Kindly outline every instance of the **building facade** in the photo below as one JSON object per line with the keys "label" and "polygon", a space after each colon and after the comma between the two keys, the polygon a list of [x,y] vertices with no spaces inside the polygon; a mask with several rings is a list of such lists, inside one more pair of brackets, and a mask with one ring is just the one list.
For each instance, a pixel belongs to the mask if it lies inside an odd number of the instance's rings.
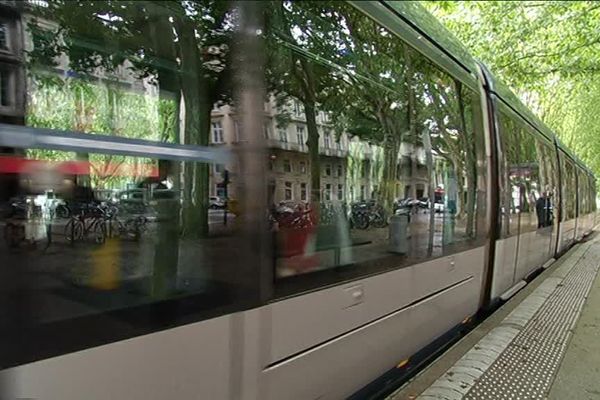
{"label": "building facade", "polygon": [[[321,201],[331,203],[366,201],[376,197],[383,161],[383,151],[381,147],[345,133],[335,134],[330,114],[319,110],[316,120],[319,133],[320,193]],[[272,186],[272,202],[276,204],[287,201],[308,202],[311,194],[310,157],[307,143],[308,131],[305,114],[299,101],[291,99],[281,106],[272,96],[264,105],[264,117],[263,134],[268,146],[268,177]],[[411,197],[415,198],[428,197],[428,176],[424,149],[402,142],[398,156],[395,187],[395,198]],[[210,141],[212,146],[232,146],[244,139],[236,117],[235,108],[229,105],[215,105],[212,112]],[[210,171],[210,196],[222,196],[224,192],[222,184],[225,169],[229,170],[229,177],[232,184],[228,192],[229,196],[235,198],[235,181],[237,173],[234,166],[213,165]]]}

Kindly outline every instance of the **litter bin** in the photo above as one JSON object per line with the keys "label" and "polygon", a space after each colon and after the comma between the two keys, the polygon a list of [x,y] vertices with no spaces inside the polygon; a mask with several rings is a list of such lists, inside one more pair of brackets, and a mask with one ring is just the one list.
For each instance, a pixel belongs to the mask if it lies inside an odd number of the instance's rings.
{"label": "litter bin", "polygon": [[402,215],[395,215],[390,218],[389,229],[389,251],[394,253],[405,254],[408,252],[408,233],[407,231],[409,223],[409,216],[401,214]]}

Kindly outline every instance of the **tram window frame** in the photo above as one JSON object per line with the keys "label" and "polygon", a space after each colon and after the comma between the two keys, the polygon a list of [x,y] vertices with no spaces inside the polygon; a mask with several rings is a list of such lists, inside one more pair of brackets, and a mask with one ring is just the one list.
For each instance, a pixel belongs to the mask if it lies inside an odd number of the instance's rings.
{"label": "tram window frame", "polygon": [[562,176],[562,194],[563,192],[562,201],[562,222],[570,221],[576,218],[577,194],[576,171],[576,165],[569,155],[561,148],[559,151],[560,155]]}
{"label": "tram window frame", "polygon": [[[513,185],[516,181],[510,177],[510,162],[518,165],[520,161],[518,151],[518,145],[523,134],[524,124],[520,121],[518,117],[503,104],[501,103],[499,113],[500,141],[501,146],[500,169],[499,179],[500,177],[500,199],[498,213],[501,226],[500,235],[500,239],[505,239],[519,235],[520,223],[519,213],[516,212],[516,207],[512,205],[515,200],[513,194]],[[511,149],[507,147],[509,138],[514,142]],[[512,156],[512,160],[508,158]]]}

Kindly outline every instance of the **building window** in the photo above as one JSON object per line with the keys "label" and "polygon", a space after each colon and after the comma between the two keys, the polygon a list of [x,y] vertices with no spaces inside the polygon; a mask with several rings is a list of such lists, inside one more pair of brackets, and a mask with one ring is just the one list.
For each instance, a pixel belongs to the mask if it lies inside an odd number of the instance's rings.
{"label": "building window", "polygon": [[5,70],[0,68],[0,106],[10,106],[10,81],[9,76],[10,78],[9,72]]}
{"label": "building window", "polygon": [[362,164],[362,178],[367,178],[369,175],[369,171],[370,167],[369,162],[368,160],[364,160]]}
{"label": "building window", "polygon": [[326,184],[325,186],[324,197],[325,201],[329,201],[331,200],[331,196],[332,186],[331,184]]}
{"label": "building window", "polygon": [[294,106],[294,115],[299,118],[301,118],[303,115],[303,108],[299,101],[294,101],[293,108]]}
{"label": "building window", "polygon": [[337,165],[337,175],[338,177],[342,177],[343,175],[343,169],[342,165]]}
{"label": "building window", "polygon": [[325,176],[331,176],[332,170],[331,164],[326,164],[325,167]]}
{"label": "building window", "polygon": [[5,51],[9,50],[9,38],[8,25],[5,21],[0,21],[0,50],[5,50]]}
{"label": "building window", "polygon": [[304,127],[300,126],[296,126],[297,141],[299,145],[300,148],[303,149],[305,144],[305,131]]}
{"label": "building window", "polygon": [[361,185],[360,190],[360,200],[363,201],[365,200],[365,186],[363,185]]}
{"label": "building window", "polygon": [[293,184],[290,182],[285,182],[284,193],[284,199],[287,200],[293,200]]}
{"label": "building window", "polygon": [[330,143],[331,139],[329,131],[324,134],[324,146],[326,149],[330,148]]}
{"label": "building window", "polygon": [[214,164],[214,170],[215,174],[221,174],[223,172],[224,168],[225,167],[221,164]]}
{"label": "building window", "polygon": [[217,184],[216,186],[215,184],[215,192],[217,197],[221,198],[225,198],[225,188],[221,185]]}
{"label": "building window", "polygon": [[307,200],[307,184],[305,183],[301,183],[300,186],[300,200],[305,201]]}
{"label": "building window", "polygon": [[284,159],[283,162],[283,171],[287,173],[291,173],[292,171],[291,163],[289,159]]}
{"label": "building window", "polygon": [[282,143],[287,143],[288,141],[287,134],[287,130],[283,129],[280,129],[279,132],[279,138]]}
{"label": "building window", "polygon": [[299,162],[299,167],[300,173],[305,174],[307,171],[306,166],[306,162],[302,161]]}
{"label": "building window", "polygon": [[240,142],[242,139],[242,135],[241,128],[240,124],[236,121],[234,121],[234,125],[235,137],[236,142]]}
{"label": "building window", "polygon": [[212,143],[223,143],[224,141],[224,136],[223,129],[222,125],[220,121],[215,121],[217,122],[212,122]]}
{"label": "building window", "polygon": [[343,186],[342,184],[338,184],[337,193],[337,199],[339,200],[343,200]]}

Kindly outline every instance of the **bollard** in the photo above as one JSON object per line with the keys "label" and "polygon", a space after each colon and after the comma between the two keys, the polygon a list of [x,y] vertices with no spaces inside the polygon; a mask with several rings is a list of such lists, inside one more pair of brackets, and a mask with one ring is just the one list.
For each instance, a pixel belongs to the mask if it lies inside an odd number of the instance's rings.
{"label": "bollard", "polygon": [[395,215],[390,218],[389,229],[389,251],[395,253],[404,254],[408,253],[408,227],[409,215]]}

